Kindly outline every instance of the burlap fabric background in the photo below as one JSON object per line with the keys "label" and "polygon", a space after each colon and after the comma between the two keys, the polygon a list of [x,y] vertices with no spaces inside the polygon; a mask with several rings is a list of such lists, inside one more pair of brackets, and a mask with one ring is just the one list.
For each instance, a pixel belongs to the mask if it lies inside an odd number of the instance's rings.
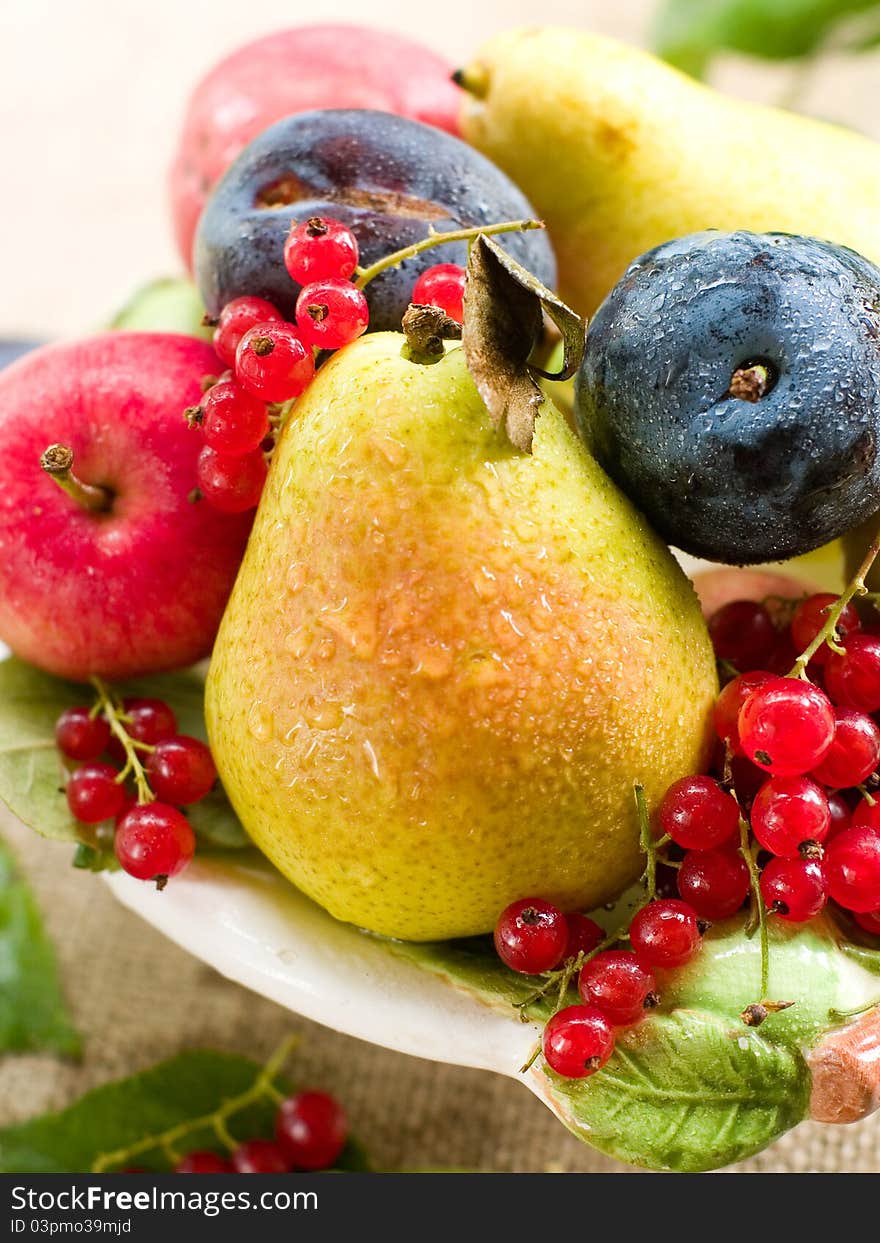
{"label": "burlap fabric background", "polygon": [[[347,1104],[356,1130],[379,1169],[439,1167],[502,1171],[627,1171],[624,1167],[578,1143],[528,1090],[501,1076],[440,1065],[392,1053],[313,1025],[229,982],[182,951],[118,905],[98,878],[71,870],[69,848],[42,841],[22,830],[11,839],[37,893],[59,954],[66,990],[78,1025],[87,1039],[82,1065],[63,1064],[46,1057],[8,1057],[0,1063],[0,1125],[68,1102],[90,1087],[144,1067],[187,1046],[221,1048],[263,1058],[290,1030],[301,1032],[302,1043],[292,1065],[298,1083],[332,1089]],[[742,1172],[880,1172],[880,1114],[850,1128],[803,1124],[771,1149],[734,1168]]]}

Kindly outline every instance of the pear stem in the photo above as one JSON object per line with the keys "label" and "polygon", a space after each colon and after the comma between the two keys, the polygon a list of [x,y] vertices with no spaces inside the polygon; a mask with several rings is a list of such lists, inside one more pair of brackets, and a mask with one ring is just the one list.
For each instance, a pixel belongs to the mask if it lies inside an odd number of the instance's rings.
{"label": "pear stem", "polygon": [[527,231],[545,228],[544,222],[537,220],[518,220],[460,229],[448,232],[440,232],[431,227],[427,237],[400,250],[384,257],[368,267],[357,269],[356,287],[361,290],[384,271],[400,266],[404,261],[432,248],[447,243],[461,241],[474,241],[478,236]]}
{"label": "pear stem", "polygon": [[40,459],[40,466],[53,480],[64,491],[83,507],[95,512],[106,512],[111,508],[113,498],[109,490],[103,487],[85,483],[75,475],[72,468],[74,458],[73,451],[67,446],[60,444],[52,444],[44,451]]}

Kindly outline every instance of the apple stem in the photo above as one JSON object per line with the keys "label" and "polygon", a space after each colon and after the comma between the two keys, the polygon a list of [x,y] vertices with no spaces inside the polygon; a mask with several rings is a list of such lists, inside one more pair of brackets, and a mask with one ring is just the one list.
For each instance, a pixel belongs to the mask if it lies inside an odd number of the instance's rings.
{"label": "apple stem", "polygon": [[96,512],[106,512],[111,508],[113,497],[107,488],[86,483],[77,477],[73,471],[74,452],[67,446],[60,444],[52,444],[41,455],[40,466],[53,480],[63,490],[83,507]]}
{"label": "apple stem", "polygon": [[386,256],[366,268],[357,268],[355,286],[361,290],[384,271],[400,266],[404,261],[436,246],[451,242],[462,241],[472,242],[478,237],[513,232],[519,232],[546,228],[544,222],[537,220],[517,220],[465,228],[448,232],[438,231],[431,227],[427,237],[413,244]]}

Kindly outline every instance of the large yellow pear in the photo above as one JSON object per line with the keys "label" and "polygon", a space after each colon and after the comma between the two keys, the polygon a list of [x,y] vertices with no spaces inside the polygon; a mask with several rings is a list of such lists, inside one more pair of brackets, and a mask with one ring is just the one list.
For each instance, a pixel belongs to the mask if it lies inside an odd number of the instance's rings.
{"label": "large yellow pear", "polygon": [[590,908],[616,895],[641,868],[632,783],[642,781],[654,806],[672,780],[698,768],[705,757],[710,709],[717,687],[712,651],[694,591],[668,551],[590,457],[549,401],[539,417],[532,456],[518,452],[493,428],[458,347],[432,366],[411,362],[402,354],[402,335],[369,334],[328,361],[298,404],[277,448],[251,540],[216,643],[206,691],[210,741],[228,795],[252,839],[289,879],[342,920],[402,939],[427,940],[487,932],[510,900],[539,894],[572,909]]}
{"label": "large yellow pear", "polygon": [[460,75],[468,91],[462,115],[464,137],[495,161],[520,185],[548,226],[558,259],[560,295],[583,315],[592,313],[634,258],[666,240],[708,228],[788,231],[831,239],[880,263],[880,146],[850,130],[726,96],[700,84],[640,50],[591,33],[569,29],[537,28],[506,32],[487,43]]}

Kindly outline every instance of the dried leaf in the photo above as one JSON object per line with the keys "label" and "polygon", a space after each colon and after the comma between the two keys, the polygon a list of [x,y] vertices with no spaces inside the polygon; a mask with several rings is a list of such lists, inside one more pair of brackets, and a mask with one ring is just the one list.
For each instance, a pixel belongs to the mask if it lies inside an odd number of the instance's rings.
{"label": "dried leaf", "polygon": [[[489,237],[480,235],[471,247],[464,303],[463,345],[471,375],[496,427],[503,425],[513,445],[526,453],[531,451],[535,422],[545,397],[534,378],[537,374],[555,380],[567,380],[577,371],[583,354],[586,323]],[[549,374],[528,360],[543,336],[544,313],[556,324],[565,344],[562,371]]]}

